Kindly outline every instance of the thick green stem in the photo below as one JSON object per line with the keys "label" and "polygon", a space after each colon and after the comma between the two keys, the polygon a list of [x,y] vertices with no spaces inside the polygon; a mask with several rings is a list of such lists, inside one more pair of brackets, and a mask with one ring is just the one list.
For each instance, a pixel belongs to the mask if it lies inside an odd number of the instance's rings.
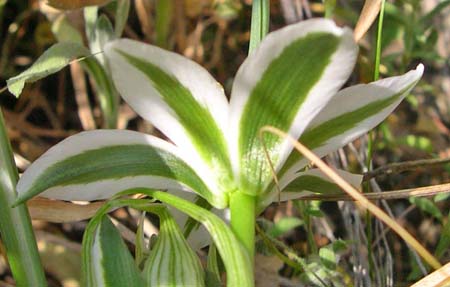
{"label": "thick green stem", "polygon": [[5,245],[7,256],[11,270],[17,286],[31,286],[36,287],[47,286],[46,280],[40,260],[35,237],[33,231],[29,214],[25,204],[22,204],[14,208],[10,208],[16,199],[16,193],[15,188],[18,178],[17,169],[15,165],[9,140],[7,134],[2,113],[0,110],[0,229],[1,239]]}
{"label": "thick green stem", "polygon": [[235,235],[238,239],[243,245],[247,251],[252,262],[253,262],[255,245],[255,233],[256,211],[256,197],[251,195],[245,194],[241,192],[237,191],[231,195],[230,202],[231,224],[231,228]]}

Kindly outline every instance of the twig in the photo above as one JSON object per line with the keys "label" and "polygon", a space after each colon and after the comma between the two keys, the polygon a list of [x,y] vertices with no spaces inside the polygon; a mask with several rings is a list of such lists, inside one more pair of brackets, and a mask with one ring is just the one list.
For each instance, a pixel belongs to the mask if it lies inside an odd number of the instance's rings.
{"label": "twig", "polygon": [[[386,200],[401,199],[408,198],[413,196],[418,197],[426,197],[435,195],[441,193],[446,193],[450,192],[450,183],[445,183],[447,184],[442,184],[430,186],[416,188],[397,190],[393,191],[377,192],[365,193],[363,194],[367,199],[372,200]],[[310,200],[333,201],[355,201],[355,199],[346,194],[342,193],[335,193],[333,194],[318,194],[310,195],[300,198],[302,200]]]}
{"label": "twig", "polygon": [[84,130],[92,130],[96,128],[94,119],[90,105],[87,92],[86,81],[84,75],[83,69],[78,61],[72,61],[70,67],[71,74],[75,93],[75,97],[78,107],[78,113],[82,126]]}
{"label": "twig", "polygon": [[5,109],[3,111],[6,119],[8,123],[8,125],[18,130],[22,133],[27,134],[31,136],[38,136],[58,138],[62,138],[67,137],[75,133],[75,131],[68,131],[56,129],[51,129],[41,128],[27,122],[21,119],[21,117],[12,112]]}
{"label": "twig", "polygon": [[428,167],[450,163],[450,158],[439,158],[437,159],[427,159],[412,161],[407,161],[398,163],[394,163],[379,167],[371,171],[364,173],[363,177],[363,181],[366,181],[372,178],[377,177],[383,175],[387,175],[394,174],[409,170],[413,170],[422,167]]}

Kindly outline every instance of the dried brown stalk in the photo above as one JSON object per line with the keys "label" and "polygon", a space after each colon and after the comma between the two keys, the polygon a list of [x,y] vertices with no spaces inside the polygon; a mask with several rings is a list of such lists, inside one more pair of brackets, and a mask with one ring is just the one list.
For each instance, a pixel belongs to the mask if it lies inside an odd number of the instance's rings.
{"label": "dried brown stalk", "polygon": [[426,159],[413,161],[409,161],[389,164],[375,169],[371,171],[365,173],[363,179],[365,181],[369,180],[372,178],[384,175],[394,174],[410,170],[414,170],[418,168],[435,166],[445,164],[450,162],[450,158],[439,158],[437,159]]}
{"label": "dried brown stalk", "polygon": [[[379,192],[364,193],[365,197],[370,200],[389,200],[407,198],[414,196],[415,197],[426,197],[436,195],[442,193],[446,193],[450,192],[450,183],[445,183],[447,184],[442,184],[430,186],[408,189],[397,190],[393,191]],[[324,194],[310,195],[300,198],[303,200],[310,200],[333,201],[354,201],[355,199],[344,193],[338,194]]]}

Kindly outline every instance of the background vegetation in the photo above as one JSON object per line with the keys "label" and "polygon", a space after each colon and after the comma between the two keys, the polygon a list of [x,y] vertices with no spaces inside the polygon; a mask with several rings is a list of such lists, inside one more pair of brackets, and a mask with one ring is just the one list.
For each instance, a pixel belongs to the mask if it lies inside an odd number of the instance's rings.
{"label": "background vegetation", "polygon": [[[436,185],[449,182],[450,132],[450,1],[426,0],[386,1],[381,39],[380,77],[399,75],[421,63],[426,67],[423,79],[413,92],[386,121],[371,134],[372,140],[366,136],[326,159],[331,164],[360,174],[389,164],[422,159],[426,161],[392,167],[374,175],[372,182],[364,184],[365,191],[392,191],[411,189],[394,199],[383,199],[376,202],[403,225],[442,262],[450,262],[450,218],[449,187]],[[321,200],[296,201],[271,206],[259,220],[256,277],[260,286],[408,286],[432,271],[407,245],[380,223],[348,201]],[[204,66],[224,85],[228,95],[236,70],[246,57],[248,51],[251,8],[251,0],[133,0],[124,36],[151,43],[187,56]],[[78,62],[74,62],[70,67],[26,87],[19,99],[4,91],[0,96],[0,102],[14,151],[16,162],[21,171],[52,145],[77,132],[103,127],[104,123],[94,84],[84,72]],[[3,87],[6,80],[27,68],[50,46],[57,41],[54,31],[62,16],[84,36],[82,10],[58,11],[37,0],[2,0],[0,4],[0,77]],[[43,262],[51,286],[79,286],[81,240],[86,221],[67,223],[54,223],[35,219],[34,225]],[[354,28],[361,12],[363,2],[349,0],[331,1],[281,0],[271,2],[270,31],[310,17],[330,17],[340,24]],[[374,76],[377,32],[376,23],[360,42],[360,55],[350,84],[373,81]],[[118,127],[158,134],[148,123],[141,120],[123,101],[119,108]],[[125,238],[132,242],[139,214],[130,209],[118,209],[113,215]],[[0,258],[0,286],[14,286],[5,257]],[[434,194],[425,198],[408,196],[418,187],[426,187]],[[101,8],[114,21],[115,2]],[[147,235],[157,230],[150,217],[145,226]],[[33,218],[40,219],[39,210],[31,208]],[[372,152],[372,164],[367,158],[368,144]],[[66,30],[65,35],[76,38],[75,31]]]}

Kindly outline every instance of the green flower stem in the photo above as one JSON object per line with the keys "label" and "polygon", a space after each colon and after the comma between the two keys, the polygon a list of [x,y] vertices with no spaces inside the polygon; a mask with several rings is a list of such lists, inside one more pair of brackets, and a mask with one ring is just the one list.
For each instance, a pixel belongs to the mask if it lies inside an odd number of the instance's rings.
{"label": "green flower stem", "polygon": [[25,204],[21,204],[14,208],[10,208],[16,199],[16,193],[15,188],[18,178],[18,174],[12,154],[12,151],[5,126],[2,113],[0,110],[0,230],[1,238],[5,246],[7,256],[11,270],[17,286],[31,286],[36,287],[47,286],[46,280],[40,259],[33,231],[29,214]]}
{"label": "green flower stem", "polygon": [[256,197],[237,191],[231,195],[230,200],[231,228],[235,235],[247,251],[252,263],[254,258],[255,248],[255,239],[256,205]]}

